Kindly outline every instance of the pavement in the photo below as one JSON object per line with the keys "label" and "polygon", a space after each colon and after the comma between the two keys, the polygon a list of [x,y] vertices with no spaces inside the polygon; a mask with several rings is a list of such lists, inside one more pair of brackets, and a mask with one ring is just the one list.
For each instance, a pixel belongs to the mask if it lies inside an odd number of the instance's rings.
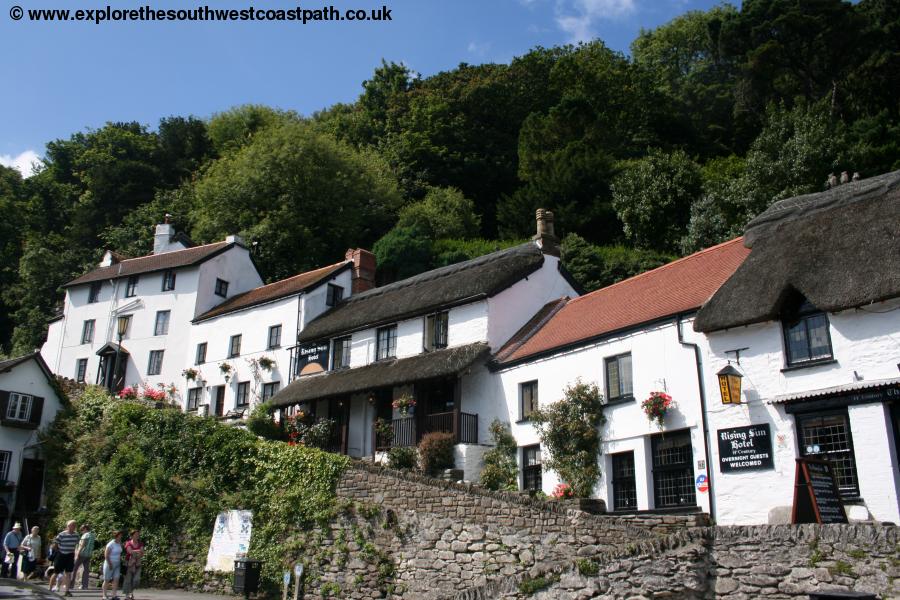
{"label": "pavement", "polygon": [[[147,588],[138,588],[134,594],[135,600],[240,600],[244,597],[217,594],[188,592],[181,590],[163,590]],[[96,582],[92,578],[90,590],[73,589],[72,593],[75,600],[102,600],[102,591],[96,586]],[[33,582],[44,589],[48,587],[46,582]],[[124,595],[119,589],[119,600],[124,600]]]}

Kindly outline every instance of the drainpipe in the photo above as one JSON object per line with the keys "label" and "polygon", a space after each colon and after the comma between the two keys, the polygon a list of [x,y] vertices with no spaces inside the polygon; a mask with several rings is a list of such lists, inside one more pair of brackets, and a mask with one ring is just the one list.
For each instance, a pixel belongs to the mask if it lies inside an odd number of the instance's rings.
{"label": "drainpipe", "polygon": [[715,523],[716,518],[714,484],[713,479],[713,473],[714,469],[710,459],[709,442],[709,430],[707,418],[707,406],[705,388],[702,366],[702,357],[698,344],[684,341],[682,326],[683,320],[683,315],[679,314],[676,319],[676,324],[678,339],[679,343],[683,346],[692,348],[694,352],[701,409],[701,418],[703,434],[703,442],[709,488],[709,497],[710,517],[712,522]]}

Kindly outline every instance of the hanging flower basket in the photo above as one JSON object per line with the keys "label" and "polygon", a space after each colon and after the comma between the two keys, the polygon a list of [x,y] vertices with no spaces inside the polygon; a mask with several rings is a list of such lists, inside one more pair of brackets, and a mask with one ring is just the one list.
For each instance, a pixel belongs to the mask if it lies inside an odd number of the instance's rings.
{"label": "hanging flower basket", "polygon": [[231,363],[224,362],[219,364],[219,370],[223,373],[225,381],[228,382],[230,379],[232,368]]}
{"label": "hanging flower basket", "polygon": [[416,407],[416,401],[410,394],[404,394],[392,402],[392,407],[398,410],[401,415],[406,416],[409,412],[410,408]]}
{"label": "hanging flower basket", "polygon": [[195,381],[199,374],[198,370],[191,368],[187,368],[182,371],[182,375],[189,381]]}
{"label": "hanging flower basket", "polygon": [[261,356],[257,362],[258,366],[264,370],[271,372],[275,365],[275,360],[271,358],[266,356]]}
{"label": "hanging flower basket", "polygon": [[675,405],[674,401],[670,395],[660,391],[653,391],[647,399],[643,401],[641,406],[650,421],[655,421],[660,429],[662,429],[667,411]]}

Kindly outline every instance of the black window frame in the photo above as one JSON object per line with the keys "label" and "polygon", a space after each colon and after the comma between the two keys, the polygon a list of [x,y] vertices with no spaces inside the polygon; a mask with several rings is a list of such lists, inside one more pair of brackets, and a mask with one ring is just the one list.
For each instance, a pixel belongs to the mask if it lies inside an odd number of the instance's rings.
{"label": "black window frame", "polygon": [[[798,307],[782,318],[782,339],[784,350],[785,368],[797,368],[832,362],[834,358],[833,344],[830,335],[830,321],[826,312],[819,309],[804,299]],[[813,348],[811,344],[811,333],[810,321],[821,318],[824,322],[825,340],[827,344],[828,353],[813,357]],[[804,341],[808,358],[797,358],[793,356],[792,344],[790,338],[792,330],[801,325],[803,326]]]}
{"label": "black window frame", "polygon": [[632,511],[637,510],[636,469],[635,465],[634,450],[611,453],[611,474],[613,510],[618,511]]}
{"label": "black window frame", "polygon": [[[153,350],[149,351],[147,374],[149,376],[161,374],[164,356],[164,348],[159,350]],[[158,362],[153,360],[158,357]]]}
{"label": "black window frame", "polygon": [[6,481],[8,478],[11,465],[12,461],[12,452],[5,450],[0,450],[0,457],[4,460],[0,460],[0,481]]}
{"label": "black window frame", "polygon": [[[158,310],[156,314],[154,326],[154,336],[161,336],[168,335],[171,314],[171,310]],[[161,323],[161,317],[163,318]]]}
{"label": "black window frame", "polygon": [[[277,324],[269,327],[268,331],[267,348],[268,350],[272,350],[281,347],[282,324]],[[273,342],[273,333],[275,337]]]}
{"label": "black window frame", "polygon": [[243,382],[238,382],[235,395],[235,408],[243,408],[249,406],[250,402],[250,381],[245,381]]}
{"label": "black window frame", "polygon": [[[519,383],[519,421],[529,421],[532,413],[538,408],[539,392],[538,379]],[[530,409],[526,411],[526,396],[530,404]]]}
{"label": "black window frame", "polygon": [[102,289],[102,281],[91,282],[88,297],[88,304],[91,304],[99,302],[99,296]]}
{"label": "black window frame", "polygon": [[208,347],[207,342],[198,343],[195,352],[195,365],[200,365],[206,363],[207,349]]}
{"label": "black window frame", "polygon": [[441,311],[426,316],[425,321],[425,341],[424,346],[427,351],[431,351],[448,347],[449,333],[449,311]]}
{"label": "black window frame", "polygon": [[385,360],[396,358],[397,336],[397,324],[377,328],[376,333],[376,361]]}
{"label": "black window frame", "polygon": [[[633,359],[631,351],[604,358],[604,384],[606,395],[606,402],[610,404],[633,401],[634,397]],[[631,386],[631,390],[627,392],[624,391],[622,372],[622,359],[628,357],[629,373],[628,379]],[[610,366],[614,362],[616,366],[616,374],[617,388],[615,396],[612,393],[611,387]]]}
{"label": "black window frame", "polygon": [[280,389],[280,381],[274,381],[272,382],[264,383],[262,387],[262,393],[261,400],[265,401],[273,397]]}
{"label": "black window frame", "polygon": [[337,305],[343,298],[344,287],[332,283],[328,283],[326,289],[326,297],[325,301],[326,305],[332,307]]}
{"label": "black window frame", "polygon": [[87,370],[88,366],[88,358],[79,358],[76,360],[75,381],[78,383],[86,383]]}
{"label": "black window frame", "polygon": [[83,326],[81,340],[81,344],[92,344],[94,340],[95,332],[96,319],[88,319],[83,322]]}
{"label": "black window frame", "polygon": [[130,275],[127,280],[126,287],[124,297],[128,298],[136,296],[136,288],[139,281],[139,275]]}
{"label": "black window frame", "polygon": [[[692,438],[690,429],[684,429],[656,434],[651,437],[651,452],[653,471],[654,507],[658,509],[697,506]],[[686,461],[678,463],[664,462],[660,461],[659,445],[666,443],[672,443],[680,438],[686,439],[686,444],[682,444],[679,448],[687,448],[689,453]],[[664,499],[673,495],[670,489],[679,491],[677,495],[684,496],[677,502],[671,502]],[[675,488],[668,484],[674,484]]]}
{"label": "black window frame", "polygon": [[161,291],[165,292],[167,291],[171,291],[175,290],[176,274],[175,270],[170,269],[163,272]]}
{"label": "black window frame", "polygon": [[224,280],[220,278],[216,278],[214,289],[214,294],[221,297],[226,298],[228,293],[229,282]]}
{"label": "black window frame", "polygon": [[[851,499],[860,497],[859,479],[859,473],[856,459],[849,413],[845,407],[840,409],[794,414],[798,448],[798,454],[802,457],[816,458],[822,460],[828,460],[832,464],[839,492],[842,497]],[[804,425],[804,421],[809,421],[817,419],[822,420],[831,417],[841,417],[845,430],[846,441],[848,448],[842,451],[822,452],[815,453],[807,452],[808,442]],[[845,477],[843,473],[846,468],[841,462],[827,457],[841,454],[846,454],[849,459],[850,474],[852,478],[852,485],[844,485]]]}
{"label": "black window frame", "polygon": [[188,388],[188,391],[186,403],[186,411],[194,411],[198,410],[203,389],[202,385],[196,387]]}
{"label": "black window frame", "polygon": [[[242,338],[242,334],[235,334],[230,337],[228,351],[228,358],[232,358],[239,357],[241,353]],[[236,341],[236,347],[234,346]]]}
{"label": "black window frame", "polygon": [[[535,445],[523,446],[521,450],[522,465],[521,469],[522,487],[524,491],[542,491],[542,460],[540,444]],[[536,462],[529,464],[529,454],[536,452]],[[530,458],[534,458],[534,454]]]}
{"label": "black window frame", "polygon": [[332,339],[331,366],[331,370],[338,370],[350,367],[350,361],[352,349],[352,336],[344,336]]}

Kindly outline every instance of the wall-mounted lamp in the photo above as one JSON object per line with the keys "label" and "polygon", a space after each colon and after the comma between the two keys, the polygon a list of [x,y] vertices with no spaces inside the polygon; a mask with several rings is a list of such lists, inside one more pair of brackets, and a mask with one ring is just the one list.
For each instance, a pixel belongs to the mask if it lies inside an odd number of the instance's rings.
{"label": "wall-mounted lamp", "polygon": [[729,363],[717,373],[721,398],[723,404],[741,404],[741,386],[742,374],[734,367]]}

